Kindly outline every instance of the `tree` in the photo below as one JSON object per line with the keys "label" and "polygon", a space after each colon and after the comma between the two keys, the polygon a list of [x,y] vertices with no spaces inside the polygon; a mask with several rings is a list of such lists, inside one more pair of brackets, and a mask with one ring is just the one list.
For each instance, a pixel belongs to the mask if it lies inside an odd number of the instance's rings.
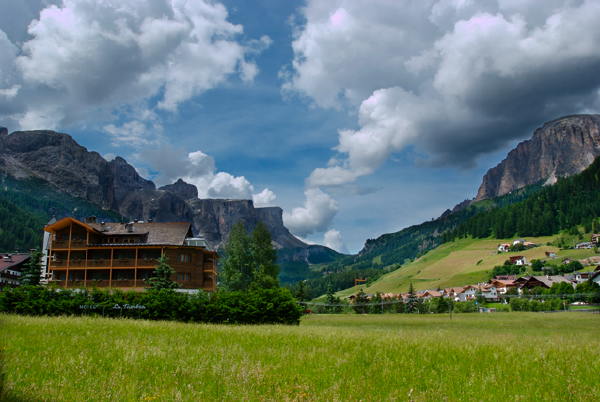
{"label": "tree", "polygon": [[306,286],[305,281],[299,281],[295,288],[294,295],[298,301],[303,301],[307,300],[306,293]]}
{"label": "tree", "polygon": [[363,288],[360,288],[359,291],[356,296],[353,307],[356,313],[363,314],[367,313],[369,309],[368,302],[369,304],[369,299],[368,297],[364,292]]}
{"label": "tree", "polygon": [[413,283],[411,281],[409,285],[408,295],[408,299],[405,311],[408,313],[412,313],[417,312],[417,301],[414,289]]}
{"label": "tree", "polygon": [[279,267],[277,263],[277,253],[272,244],[272,238],[266,226],[261,222],[259,222],[253,232],[251,239],[250,246],[252,269],[251,285],[256,288],[275,288],[279,287],[278,274],[279,276]]}
{"label": "tree", "polygon": [[276,262],[277,258],[277,251],[273,248],[271,236],[265,225],[260,222],[249,237],[243,224],[239,222],[233,226],[225,249],[225,256],[223,264],[223,278],[224,286],[229,290],[240,290],[274,288],[279,287],[278,277],[279,267]]}
{"label": "tree", "polygon": [[541,272],[544,265],[544,261],[543,260],[535,259],[531,261],[532,270],[535,272]]}
{"label": "tree", "polygon": [[168,260],[166,256],[162,255],[157,261],[158,265],[153,272],[152,276],[147,281],[151,288],[156,290],[163,289],[174,289],[180,287],[177,283],[171,280],[171,277],[175,272],[172,267],[168,264]]}
{"label": "tree", "polygon": [[37,249],[32,252],[28,262],[25,264],[25,268],[22,273],[22,277],[21,282],[22,285],[30,285],[35,286],[39,285],[41,276],[41,259],[42,253]]}
{"label": "tree", "polygon": [[252,280],[252,266],[250,245],[250,241],[243,223],[239,222],[233,226],[227,243],[225,247],[225,256],[223,260],[223,279],[224,287],[229,290],[247,290]]}

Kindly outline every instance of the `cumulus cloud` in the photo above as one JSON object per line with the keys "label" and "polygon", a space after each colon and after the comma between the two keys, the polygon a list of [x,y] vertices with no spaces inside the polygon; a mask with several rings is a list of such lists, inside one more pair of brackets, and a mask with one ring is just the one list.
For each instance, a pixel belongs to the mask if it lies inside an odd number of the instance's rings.
{"label": "cumulus cloud", "polygon": [[533,127],[561,115],[597,109],[600,84],[600,55],[595,45],[600,39],[600,3],[591,0],[546,2],[502,0],[483,2],[464,0],[449,0],[414,2],[408,7],[405,2],[372,1],[342,0],[326,3],[311,0],[302,12],[306,22],[298,27],[293,44],[295,57],[284,89],[310,97],[319,106],[357,108],[359,129],[340,131],[336,154],[327,167],[314,169],[307,182],[309,187],[342,185],[372,173],[394,153],[412,146],[427,158],[427,163],[470,167],[480,155],[494,151],[514,140],[529,136]]}
{"label": "cumulus cloud", "polygon": [[328,228],[338,210],[338,204],[330,195],[317,188],[310,188],[305,191],[305,199],[304,206],[295,208],[290,212],[284,212],[283,217],[285,226],[295,234],[303,237],[316,232],[323,232]]}
{"label": "cumulus cloud", "polygon": [[197,187],[199,198],[255,199],[262,206],[267,206],[277,197],[272,191],[266,188],[254,195],[255,187],[243,176],[236,176],[229,173],[217,170],[214,158],[199,150],[187,153],[183,149],[175,147],[167,143],[162,143],[157,147],[146,147],[141,151],[134,155],[135,161],[147,165],[159,174],[155,177],[157,184],[162,185],[171,183],[180,178]]}
{"label": "cumulus cloud", "polygon": [[324,237],[323,241],[324,245],[332,249],[342,253],[347,252],[346,246],[343,241],[342,235],[337,229],[331,229],[324,233]]}
{"label": "cumulus cloud", "polygon": [[[0,116],[14,120],[20,127],[53,128],[90,119],[109,120],[114,117],[113,112],[126,113],[128,107],[145,107],[172,112],[183,102],[221,84],[231,76],[238,76],[244,81],[252,80],[259,70],[251,57],[270,43],[267,37],[247,46],[238,39],[243,30],[242,26],[229,23],[227,10],[223,5],[210,1],[159,0],[123,2],[119,0],[63,0],[59,4],[46,6],[29,25],[27,38],[15,53],[16,43],[10,43],[14,51],[6,51],[6,35],[0,32],[0,66],[2,72],[0,88],[11,96],[19,85],[21,89],[15,96],[13,110],[0,109]],[[117,124],[107,125],[106,131],[114,137],[123,133],[124,138],[132,138],[134,145],[142,140],[138,122]],[[5,73],[7,64],[16,73],[10,76]]]}
{"label": "cumulus cloud", "polygon": [[253,195],[253,202],[256,207],[264,207],[273,206],[273,203],[277,197],[274,192],[267,188],[265,188],[259,193]]}

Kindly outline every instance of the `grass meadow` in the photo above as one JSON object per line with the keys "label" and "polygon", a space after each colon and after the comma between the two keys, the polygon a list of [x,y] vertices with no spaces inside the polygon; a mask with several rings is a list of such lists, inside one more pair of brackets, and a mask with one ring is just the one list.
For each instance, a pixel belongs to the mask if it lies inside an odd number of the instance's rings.
{"label": "grass meadow", "polygon": [[[514,255],[523,255],[530,261],[534,259],[547,259],[544,252],[556,252],[562,258],[580,259],[595,255],[594,250],[560,250],[556,247],[544,245],[550,241],[555,240],[556,237],[528,237],[527,240],[540,244],[541,246],[518,252],[497,254],[497,244],[505,242],[512,242],[512,239],[459,239],[441,245],[415,260],[398,269],[383,276],[368,286],[364,288],[366,293],[387,292],[399,293],[407,291],[411,282],[416,290],[443,288],[455,286],[462,286],[487,281],[494,266],[503,264],[508,257]],[[357,292],[359,287],[353,287],[338,292],[337,296],[348,296]]]}
{"label": "grass meadow", "polygon": [[300,326],[226,326],[79,317],[27,317],[8,315],[0,316],[4,384],[3,399],[16,401],[175,400],[307,400],[416,400],[514,400],[539,401],[600,400],[600,315],[584,313],[499,313],[493,314],[434,315],[316,315],[304,317]]}

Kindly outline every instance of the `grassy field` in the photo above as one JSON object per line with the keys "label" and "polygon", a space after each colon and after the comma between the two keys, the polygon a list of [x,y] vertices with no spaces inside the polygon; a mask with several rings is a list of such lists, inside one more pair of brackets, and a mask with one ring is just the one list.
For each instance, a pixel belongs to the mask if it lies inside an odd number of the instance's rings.
{"label": "grassy field", "polygon": [[[411,281],[415,290],[432,289],[468,285],[489,280],[489,274],[494,266],[503,264],[510,255],[523,255],[530,261],[534,259],[546,259],[545,252],[555,252],[562,258],[580,259],[595,255],[593,250],[561,250],[553,246],[545,246],[547,242],[553,241],[555,237],[530,237],[526,240],[542,245],[525,251],[497,254],[497,244],[505,242],[512,242],[512,239],[461,239],[443,244],[420,258],[392,272],[383,276],[364,289],[366,293],[387,292],[399,293],[407,291]],[[359,287],[353,287],[336,293],[340,297],[348,296],[357,292]]]}
{"label": "grassy field", "polygon": [[362,400],[371,401],[394,400],[555,400],[597,400],[600,393],[600,315],[584,313],[505,313],[495,314],[434,315],[413,316],[401,315],[349,315],[305,317],[300,326],[226,326],[87,318],[41,318],[1,316],[2,330],[1,344],[3,360],[5,400],[23,401],[168,400]]}

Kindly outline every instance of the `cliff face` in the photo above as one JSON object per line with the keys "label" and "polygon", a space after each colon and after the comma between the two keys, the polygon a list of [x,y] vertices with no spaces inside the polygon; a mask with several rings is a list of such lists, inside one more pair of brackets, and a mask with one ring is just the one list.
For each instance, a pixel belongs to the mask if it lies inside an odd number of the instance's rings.
{"label": "cliff face", "polygon": [[476,201],[495,197],[535,183],[544,182],[550,184],[556,182],[557,178],[568,176],[579,173],[589,166],[600,153],[600,115],[577,115],[565,117],[546,123],[535,131],[531,139],[520,143],[501,163],[487,172],[475,198]]}
{"label": "cliff face", "polygon": [[283,226],[281,207],[255,208],[251,200],[198,199],[196,187],[181,180],[157,190],[153,182],[140,177],[136,170],[119,156],[109,163],[97,153],[89,151],[75,142],[69,135],[48,131],[28,131],[9,133],[0,126],[0,173],[19,179],[38,178],[48,182],[62,192],[91,202],[105,209],[111,209],[128,218],[161,221],[191,221],[195,234],[203,234],[211,247],[221,246],[226,240],[233,225],[239,221],[243,222],[248,230],[252,230],[260,220],[268,227],[277,248],[309,247],[294,236]]}

